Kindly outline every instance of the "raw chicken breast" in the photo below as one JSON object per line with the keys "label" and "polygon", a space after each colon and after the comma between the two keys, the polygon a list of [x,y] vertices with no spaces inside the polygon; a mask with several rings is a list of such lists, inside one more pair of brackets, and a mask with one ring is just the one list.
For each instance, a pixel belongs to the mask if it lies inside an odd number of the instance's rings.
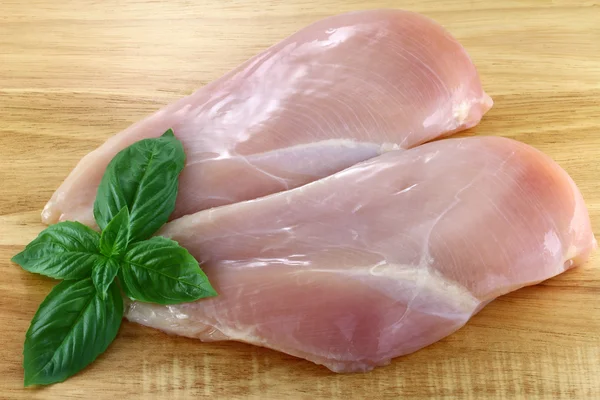
{"label": "raw chicken breast", "polygon": [[424,16],[397,10],[355,12],[328,18],[307,27],[253,58],[216,81],[123,131],[83,158],[46,205],[42,217],[44,223],[54,223],[60,220],[76,220],[94,226],[92,207],[98,185],[107,163],[118,151],[142,138],[157,137],[170,127],[182,141],[187,155],[187,165],[181,177],[180,192],[173,218],[208,208],[254,198],[300,186],[392,149],[412,147],[434,138],[474,126],[492,105],[491,99],[483,91],[476,69],[462,46],[440,26]]}
{"label": "raw chicken breast", "polygon": [[392,358],[416,351],[456,331],[491,300],[516,289],[543,281],[585,261],[596,244],[581,194],[567,174],[549,158],[526,144],[498,137],[477,137],[437,141],[402,152],[390,152],[305,186],[252,201],[225,206],[186,216],[167,224],[161,233],[192,251],[220,295],[214,298],[170,307],[133,302],[127,312],[127,319],[171,333],[208,341],[229,339],[268,347],[321,364],[336,372],[364,371],[388,363]]}

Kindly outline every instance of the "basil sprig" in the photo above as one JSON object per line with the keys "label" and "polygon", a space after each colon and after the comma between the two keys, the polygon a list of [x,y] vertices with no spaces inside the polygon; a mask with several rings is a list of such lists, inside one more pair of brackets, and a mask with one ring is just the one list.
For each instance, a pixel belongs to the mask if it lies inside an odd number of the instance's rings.
{"label": "basil sprig", "polygon": [[166,305],[192,301],[217,295],[193,256],[173,240],[161,237],[151,237],[168,219],[174,209],[178,188],[178,177],[185,164],[185,153],[181,143],[170,129],[158,138],[141,140],[119,152],[109,163],[99,186],[94,206],[94,217],[101,230],[101,234],[77,222],[67,221],[48,227],[20,253],[11,259],[26,270],[64,281],[56,285],[39,307],[26,334],[24,349],[24,386],[52,384],[63,381],[87,366],[104,352],[117,335],[123,316],[123,304],[122,291],[129,299]]}

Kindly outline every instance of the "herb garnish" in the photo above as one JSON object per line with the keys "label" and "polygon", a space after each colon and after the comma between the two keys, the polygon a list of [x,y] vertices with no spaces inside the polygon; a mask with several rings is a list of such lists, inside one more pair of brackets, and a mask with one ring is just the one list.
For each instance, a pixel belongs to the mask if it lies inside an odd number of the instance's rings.
{"label": "herb garnish", "polygon": [[178,187],[178,177],[185,164],[185,153],[181,143],[170,129],[158,138],[141,140],[119,152],[110,162],[100,183],[94,205],[94,218],[102,231],[99,233],[78,222],[66,221],[48,227],[20,253],[11,259],[27,271],[62,280],[44,300],[37,311],[26,334],[24,349],[24,385],[43,385],[61,382],[84,368],[104,352],[117,335],[123,316],[123,300],[121,292],[133,300],[163,304],[179,304],[217,295],[195,259],[175,241],[162,237],[151,237],[168,219],[175,207]]}

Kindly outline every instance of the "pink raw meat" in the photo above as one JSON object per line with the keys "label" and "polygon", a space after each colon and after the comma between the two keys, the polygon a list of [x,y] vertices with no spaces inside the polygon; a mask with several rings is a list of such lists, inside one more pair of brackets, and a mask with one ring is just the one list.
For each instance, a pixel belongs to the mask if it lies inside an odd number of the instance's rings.
{"label": "pink raw meat", "polygon": [[107,163],[118,151],[140,139],[158,136],[170,127],[182,141],[187,155],[187,165],[181,177],[180,192],[173,218],[208,208],[254,198],[300,186],[392,149],[409,148],[438,137],[474,126],[492,105],[490,97],[484,93],[476,70],[464,48],[438,24],[419,14],[395,10],[357,12],[330,17],[305,28],[251,59],[223,77],[123,131],[83,158],[51,198],[42,214],[43,221],[50,224],[62,220],[76,220],[94,226],[92,207],[98,185]]}
{"label": "pink raw meat", "polygon": [[524,286],[536,284],[585,261],[596,245],[582,196],[566,172],[544,154],[524,144],[495,136],[437,141],[405,151],[390,152],[305,186],[251,201],[215,208],[177,219],[166,226],[161,233],[192,251],[218,292],[218,297],[175,306],[163,306],[134,302],[128,308],[127,319],[172,333],[204,340],[237,340],[275,349],[322,364],[336,372],[364,371],[389,363],[392,358],[416,351],[456,331],[492,299]]}

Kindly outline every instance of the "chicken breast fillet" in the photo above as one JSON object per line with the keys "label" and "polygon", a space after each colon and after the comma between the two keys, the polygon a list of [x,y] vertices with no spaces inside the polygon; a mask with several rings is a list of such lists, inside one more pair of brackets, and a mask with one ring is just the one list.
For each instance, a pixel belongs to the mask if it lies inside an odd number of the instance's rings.
{"label": "chicken breast fillet", "polygon": [[242,201],[297,187],[336,172],[391,149],[409,148],[438,137],[473,126],[492,105],[490,97],[484,93],[476,69],[462,46],[438,24],[419,14],[395,10],[357,12],[330,17],[307,27],[256,56],[221,78],[126,129],[83,158],[54,194],[42,213],[43,222],[50,224],[62,220],[75,220],[94,226],[92,206],[100,180],[108,163],[117,152],[140,139],[158,136],[171,127],[185,146],[188,161],[181,176],[179,196],[173,218],[216,206]]}
{"label": "chicken breast fillet", "polygon": [[259,199],[199,212],[168,223],[161,233],[185,246],[199,261],[219,295],[213,298],[171,307],[134,302],[128,306],[127,319],[174,334],[204,340],[235,340],[272,348],[323,365],[336,372],[364,371],[389,363],[392,358],[414,352],[454,332],[493,299],[514,290],[543,281],[585,261],[596,245],[582,196],[566,172],[546,156],[528,145],[500,137],[476,137],[437,141],[405,151],[390,152],[310,184]]}

